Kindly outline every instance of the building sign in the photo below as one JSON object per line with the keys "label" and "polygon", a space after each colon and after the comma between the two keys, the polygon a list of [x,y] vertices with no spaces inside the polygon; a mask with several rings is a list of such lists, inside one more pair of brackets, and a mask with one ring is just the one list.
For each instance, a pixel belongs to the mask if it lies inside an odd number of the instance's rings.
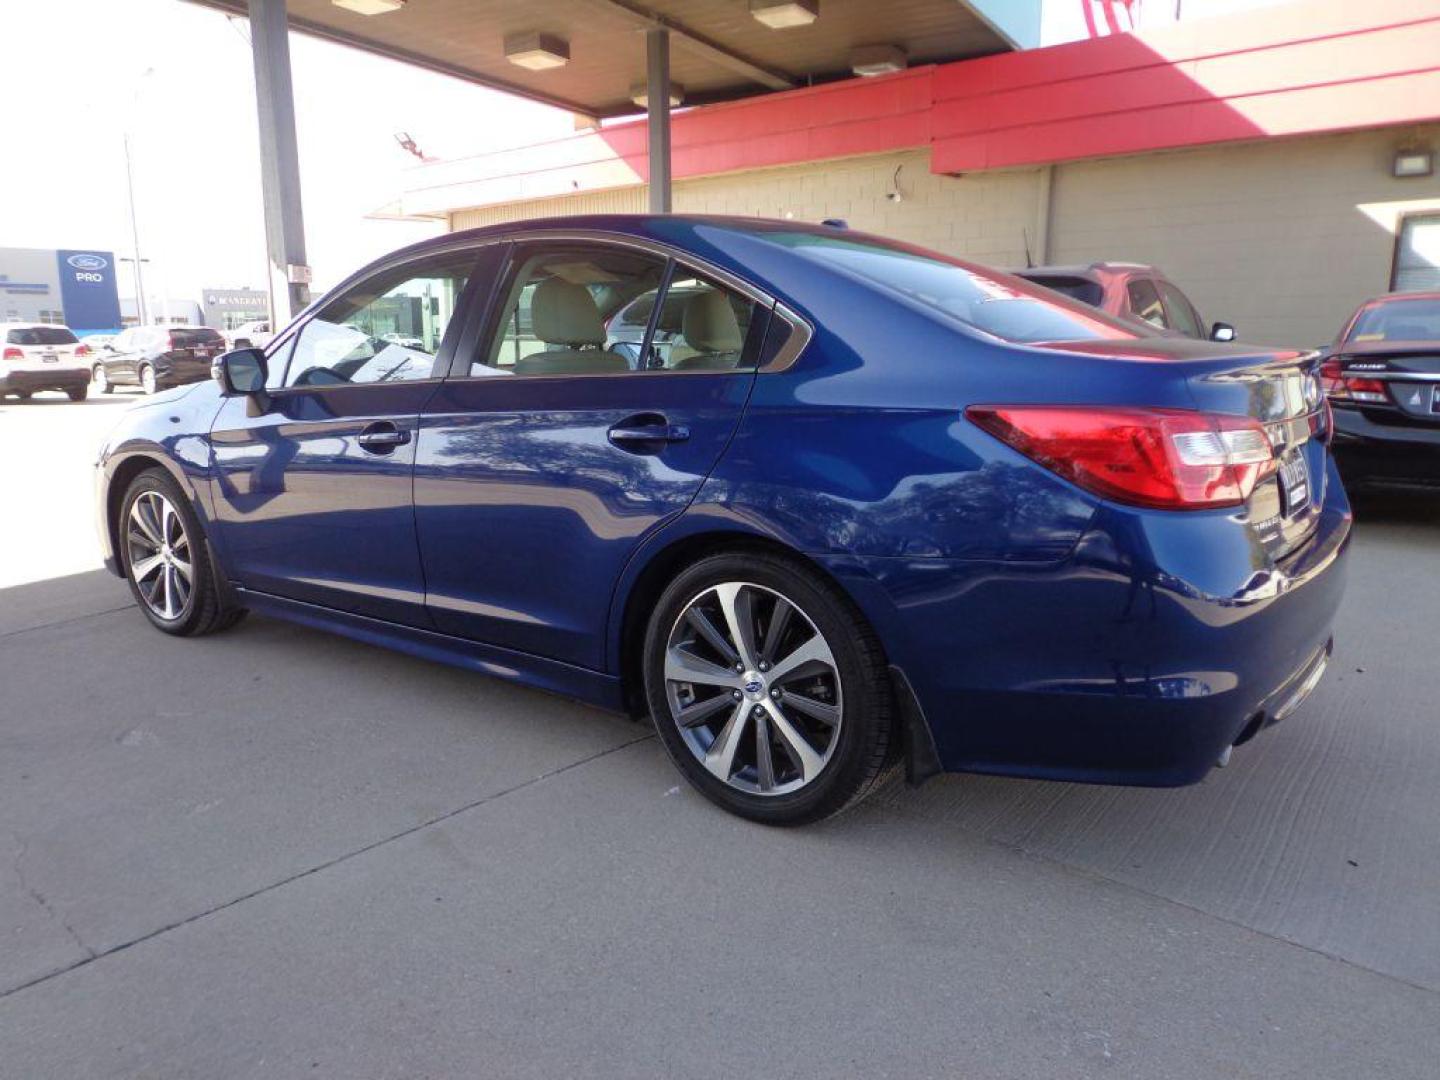
{"label": "building sign", "polygon": [[114,258],[112,252],[61,250],[56,252],[61,298],[66,324],[76,330],[117,330],[121,325],[121,316],[114,270]]}
{"label": "building sign", "polygon": [[269,314],[269,293],[264,290],[233,288],[207,287],[202,292],[204,319],[206,325],[223,330],[230,330],[249,322],[267,319]]}

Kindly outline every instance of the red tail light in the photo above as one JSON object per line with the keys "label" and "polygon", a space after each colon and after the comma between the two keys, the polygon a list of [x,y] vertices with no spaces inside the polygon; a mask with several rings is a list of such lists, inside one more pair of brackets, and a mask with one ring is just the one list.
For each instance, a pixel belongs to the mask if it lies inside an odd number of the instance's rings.
{"label": "red tail light", "polygon": [[1336,400],[1383,404],[1388,402],[1389,398],[1385,382],[1377,378],[1348,376],[1343,373],[1341,361],[1332,359],[1324,362],[1320,369],[1321,382],[1327,397]]}
{"label": "red tail light", "polygon": [[91,351],[89,347],[83,344],[78,344],[73,352],[76,357],[84,357],[90,355]]}
{"label": "red tail light", "polygon": [[3,354],[3,360],[8,361],[24,361],[24,353],[20,348],[10,348],[5,348]]}
{"label": "red tail light", "polygon": [[1021,453],[1095,494],[1127,504],[1166,509],[1197,509],[1239,505],[1248,498],[1258,482],[1275,471],[1278,464],[1263,426],[1252,418],[1168,409],[1026,406],[975,406],[966,410],[967,418]]}

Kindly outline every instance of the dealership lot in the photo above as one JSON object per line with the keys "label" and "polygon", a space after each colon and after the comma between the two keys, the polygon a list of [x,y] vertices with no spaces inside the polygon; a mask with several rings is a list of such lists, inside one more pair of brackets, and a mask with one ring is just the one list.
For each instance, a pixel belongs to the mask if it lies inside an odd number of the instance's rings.
{"label": "dealership lot", "polygon": [[1150,792],[950,775],[913,792],[894,784],[855,812],[810,830],[769,831],[721,814],[684,786],[644,727],[565,701],[273,621],[253,618],[228,635],[180,641],[150,631],[119,582],[96,569],[88,463],[131,395],[71,404],[54,395],[0,409],[1,494],[9,513],[0,546],[0,952],[0,1076],[569,1076],[1431,1076],[1440,1046],[1440,730],[1432,629],[1440,602],[1440,503],[1392,497],[1363,503],[1333,669],[1303,712],[1235,753],[1232,764],[1193,789]]}

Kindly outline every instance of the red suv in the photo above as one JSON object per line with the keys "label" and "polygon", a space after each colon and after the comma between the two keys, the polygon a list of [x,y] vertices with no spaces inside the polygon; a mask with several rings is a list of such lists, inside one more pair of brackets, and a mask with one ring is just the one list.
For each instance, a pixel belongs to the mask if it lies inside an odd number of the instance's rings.
{"label": "red suv", "polygon": [[1180,289],[1155,266],[1115,262],[1096,262],[1086,265],[1032,267],[1014,271],[1019,276],[1120,317],[1140,321],[1179,336],[1225,342],[1236,340],[1236,329],[1228,323],[1215,322],[1208,331],[1196,308]]}

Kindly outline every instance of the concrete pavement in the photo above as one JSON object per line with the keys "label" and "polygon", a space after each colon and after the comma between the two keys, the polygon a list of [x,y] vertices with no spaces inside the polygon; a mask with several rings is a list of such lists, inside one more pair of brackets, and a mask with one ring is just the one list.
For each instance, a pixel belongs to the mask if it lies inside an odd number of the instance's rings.
{"label": "concrete pavement", "polygon": [[[1332,672],[1301,713],[1237,752],[1231,766],[1190,790],[1144,791],[954,776],[914,792],[894,785],[843,818],[803,831],[771,831],[724,816],[684,787],[645,728],[576,704],[270,620],[250,619],[228,635],[178,642],[148,628],[120,583],[100,572],[51,576],[0,591],[0,1077],[820,1076],[991,1077],[1433,1077],[1440,1054],[1440,669],[1431,656],[1440,592],[1440,508],[1387,500],[1361,521]],[[17,408],[0,406],[0,500],[44,479],[13,468]],[[6,542],[25,551],[50,515],[12,519]]]}

